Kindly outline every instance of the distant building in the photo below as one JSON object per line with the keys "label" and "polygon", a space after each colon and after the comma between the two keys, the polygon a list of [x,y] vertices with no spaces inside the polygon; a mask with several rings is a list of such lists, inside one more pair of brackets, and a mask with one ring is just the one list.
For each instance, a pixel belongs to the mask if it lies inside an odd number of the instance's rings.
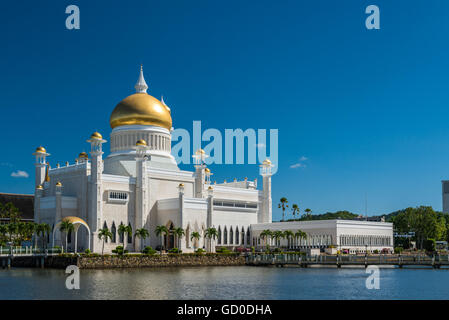
{"label": "distant building", "polygon": [[[361,253],[379,251],[393,251],[393,223],[367,221],[347,220],[334,219],[334,220],[297,221],[265,223],[251,225],[253,241],[258,248],[263,248],[268,240],[269,244],[294,249],[305,249],[318,248],[323,249],[332,246],[343,252],[352,253]],[[299,230],[305,232],[308,236],[304,239],[281,239],[279,244],[275,244],[273,239],[262,239],[260,236],[261,232],[266,229],[273,231],[291,231],[294,233]]]}
{"label": "distant building", "polygon": [[442,211],[446,213],[449,213],[449,180],[443,180],[442,183],[442,191],[443,209]]}
{"label": "distant building", "polygon": [[[10,202],[14,204],[15,207],[19,209],[21,216],[20,214],[21,221],[28,222],[32,222],[34,219],[34,195],[18,194],[4,193],[0,193],[0,204],[6,204]],[[0,223],[9,223],[9,218],[0,218]]]}

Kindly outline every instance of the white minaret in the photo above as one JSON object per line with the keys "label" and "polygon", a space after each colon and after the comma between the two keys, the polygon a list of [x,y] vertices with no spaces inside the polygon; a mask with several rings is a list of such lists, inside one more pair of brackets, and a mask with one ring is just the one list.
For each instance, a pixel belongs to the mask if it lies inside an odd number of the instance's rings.
{"label": "white minaret", "polygon": [[198,198],[204,198],[204,186],[206,179],[205,168],[206,170],[205,159],[209,156],[207,155],[206,155],[203,149],[198,149],[192,157],[194,158],[195,162],[195,197]]}
{"label": "white minaret", "polygon": [[[134,232],[138,229],[142,228],[146,225],[147,207],[148,200],[147,183],[147,160],[149,157],[147,154],[148,147],[146,141],[141,139],[136,142],[136,191],[135,198],[136,202],[135,207],[135,222],[134,224],[135,228]],[[134,245],[136,252],[140,252],[142,250],[141,245],[142,241],[136,238]]]}
{"label": "white minaret", "polygon": [[141,64],[141,67],[139,77],[137,82],[135,86],[136,92],[137,93],[147,93],[148,86],[144,78],[143,71],[143,67]]}
{"label": "white minaret", "polygon": [[[61,221],[62,219],[62,183],[58,181],[55,185],[55,225]],[[62,245],[62,236],[60,231],[56,230],[55,238],[56,244],[63,246]],[[64,249],[67,251],[67,248]]]}
{"label": "white minaret", "polygon": [[[214,191],[212,186],[209,186],[207,190],[207,194],[208,198],[207,197],[208,202],[207,211],[207,228],[210,228],[214,226],[213,223],[213,209],[214,195]],[[207,248],[209,252],[215,252],[215,241],[209,241],[207,245],[208,248]]]}
{"label": "white minaret", "polygon": [[46,157],[50,155],[51,154],[47,153],[45,148],[41,146],[36,149],[36,151],[32,154],[35,155],[36,160],[35,163],[35,187],[39,187],[38,186],[43,184],[44,182],[46,171]]}
{"label": "white minaret", "polygon": [[260,173],[263,178],[263,183],[262,198],[261,200],[262,206],[259,211],[258,216],[258,223],[272,223],[272,209],[271,186],[271,181],[272,171],[271,169],[273,166],[270,160],[266,158],[263,162],[261,166]]}
{"label": "white minaret", "polygon": [[47,164],[46,161],[46,157],[50,155],[43,146],[39,146],[33,154],[36,158],[35,163],[35,190],[34,213],[34,223],[40,223],[40,200],[43,195],[43,186],[46,175],[46,168]]}
{"label": "white minaret", "polygon": [[91,248],[94,253],[97,249],[95,245],[97,241],[99,228],[101,228],[101,224],[103,219],[102,214],[102,196],[103,192],[102,179],[103,166],[102,157],[103,154],[102,149],[102,144],[106,142],[98,132],[94,132],[91,136],[89,140],[87,140],[91,145],[91,176],[90,185],[91,183],[90,203],[87,217],[88,217],[87,222],[91,231]]}

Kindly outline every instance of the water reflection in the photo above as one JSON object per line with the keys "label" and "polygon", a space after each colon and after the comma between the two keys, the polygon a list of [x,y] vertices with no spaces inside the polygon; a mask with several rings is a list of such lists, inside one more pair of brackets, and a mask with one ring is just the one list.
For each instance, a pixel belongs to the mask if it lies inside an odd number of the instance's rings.
{"label": "water reflection", "polygon": [[80,290],[66,290],[65,285],[67,274],[62,270],[38,269],[17,269],[0,271],[0,299],[177,299],[332,299],[449,299],[449,289],[445,285],[449,279],[449,270],[391,269],[381,269],[380,290],[368,290],[365,286],[367,275],[364,269],[274,268],[252,267],[191,267],[186,268],[123,269],[111,270],[81,270]]}

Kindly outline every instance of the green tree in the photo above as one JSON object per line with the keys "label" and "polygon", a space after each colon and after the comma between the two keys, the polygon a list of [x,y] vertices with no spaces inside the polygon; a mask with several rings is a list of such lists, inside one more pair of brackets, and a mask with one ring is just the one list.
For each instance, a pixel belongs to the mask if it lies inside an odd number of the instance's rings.
{"label": "green tree", "polygon": [[[197,231],[191,233],[191,242],[192,240],[195,245],[196,241],[198,241],[199,241],[200,237],[201,237],[199,232],[195,232]],[[194,244],[194,248],[196,251],[196,247]],[[194,240],[195,238],[196,240],[195,242]]]}
{"label": "green tree", "polygon": [[301,230],[298,229],[295,233],[294,236],[296,240],[301,239],[305,239],[307,238],[307,234]]}
{"label": "green tree", "polygon": [[284,232],[284,237],[287,239],[288,243],[288,248],[290,248],[291,244],[291,240],[294,236],[294,233],[292,231],[288,230],[287,230],[285,231]]}
{"label": "green tree", "polygon": [[70,232],[73,232],[74,228],[74,226],[70,221],[64,220],[63,220],[60,225],[60,231],[64,233],[65,233],[65,249],[67,253],[68,251],[68,237]]}
{"label": "green tree", "polygon": [[[212,227],[211,228],[207,228],[205,231],[205,237],[209,239],[210,252],[212,249],[213,245],[212,245],[215,238],[218,237],[218,232],[216,228]],[[238,232],[238,231],[239,230],[235,231]]]}
{"label": "green tree", "polygon": [[312,210],[310,208],[306,208],[304,211],[305,213],[306,219],[310,219],[311,218],[311,214]]}
{"label": "green tree", "polygon": [[299,217],[300,210],[299,206],[297,204],[293,204],[291,208],[293,217],[295,218],[297,214]]}
{"label": "green tree", "polygon": [[276,245],[277,246],[279,247],[280,245],[280,239],[284,238],[284,232],[277,230],[279,231],[274,231],[273,234],[273,238],[275,239]]}
{"label": "green tree", "polygon": [[181,243],[180,242],[181,238],[185,235],[185,232],[183,228],[179,227],[173,230],[173,233],[176,239],[177,248],[179,249],[181,247]]}
{"label": "green tree", "polygon": [[108,228],[104,227],[106,228],[101,229],[98,234],[99,239],[102,240],[102,255],[104,255],[104,246],[105,240],[110,239],[112,239],[112,232],[110,232]]}
{"label": "green tree", "polygon": [[141,247],[143,250],[143,240],[149,237],[149,232],[148,230],[144,228],[140,228],[135,231],[134,237],[136,238],[136,237],[140,238],[141,242]]}
{"label": "green tree", "polygon": [[264,240],[264,244],[265,248],[267,246],[267,242],[268,238],[271,238],[273,234],[269,229],[266,229],[261,232],[260,237]]}
{"label": "green tree", "polygon": [[169,231],[167,227],[163,225],[159,225],[161,226],[157,226],[155,230],[156,235],[161,237],[161,248],[160,252],[162,255],[162,250],[164,246],[164,243],[163,238],[164,234],[168,237]]}
{"label": "green tree", "polygon": [[287,205],[288,201],[287,198],[283,197],[280,199],[280,203],[278,204],[278,208],[281,208],[282,210],[282,221],[285,221],[285,211],[287,207],[288,209],[288,203]]}

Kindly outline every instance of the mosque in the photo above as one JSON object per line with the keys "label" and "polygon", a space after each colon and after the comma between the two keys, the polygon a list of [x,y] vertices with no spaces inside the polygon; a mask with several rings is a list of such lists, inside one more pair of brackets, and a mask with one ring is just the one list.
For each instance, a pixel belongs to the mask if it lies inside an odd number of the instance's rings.
{"label": "mosque", "polygon": [[[192,252],[199,247],[214,252],[216,246],[230,248],[253,246],[262,251],[268,242],[262,236],[262,230],[303,231],[308,235],[306,239],[280,239],[278,245],[295,249],[314,248],[324,249],[335,248],[352,253],[371,251],[393,251],[393,227],[392,223],[363,221],[337,220],[272,223],[271,177],[273,164],[267,159],[261,164],[262,188],[258,190],[257,181],[245,180],[211,184],[211,170],[205,165],[206,153],[199,148],[193,156],[195,162],[194,171],[181,171],[171,153],[171,141],[172,123],[171,110],[163,100],[159,100],[147,93],[148,88],[141,68],[139,77],[135,87],[136,93],[130,95],[117,104],[110,117],[110,154],[103,159],[103,145],[107,142],[100,133],[94,132],[87,141],[91,147],[90,155],[84,152],[80,153],[75,163],[51,168],[47,161],[49,154],[44,147],[38,147],[33,154],[36,160],[35,171],[34,221],[52,226],[53,234],[49,240],[52,245],[65,245],[65,235],[59,231],[62,221],[71,221],[75,230],[69,233],[67,247],[69,251],[81,252],[88,248],[93,252],[102,252],[104,242],[97,236],[101,229],[108,228],[113,236],[104,243],[104,252],[111,252],[117,245],[124,245],[129,252],[139,252],[146,246],[157,248],[163,244],[168,249],[176,247],[185,252]],[[216,241],[205,241],[205,231],[212,226],[219,232]],[[149,231],[149,238],[141,239],[134,237],[135,231],[143,228]],[[169,231],[168,235],[158,236],[155,231],[157,226],[165,226]],[[119,225],[129,226],[133,232],[128,234],[119,232]],[[173,231],[181,227],[186,235],[177,238]],[[199,238],[191,238],[194,232],[200,234]]]}
{"label": "mosque", "polygon": [[[178,247],[184,252],[192,252],[197,248],[215,249],[206,246],[246,246],[250,244],[250,224],[272,223],[271,176],[271,160],[265,160],[261,166],[263,185],[261,190],[257,190],[257,180],[251,181],[247,179],[219,184],[211,184],[211,172],[205,163],[206,153],[200,149],[193,155],[195,163],[194,171],[182,171],[171,154],[171,139],[172,123],[171,110],[163,100],[159,100],[147,93],[148,88],[141,68],[139,77],[135,87],[136,92],[119,102],[110,115],[110,154],[104,158],[103,145],[107,142],[100,133],[94,132],[87,141],[91,147],[90,155],[84,152],[80,153],[75,163],[51,168],[47,161],[49,154],[44,147],[38,147],[35,152],[35,196],[34,209],[36,222],[49,224],[53,229],[52,243],[60,246],[65,243],[65,235],[59,231],[60,221],[67,220],[74,224],[76,230],[68,236],[69,250],[79,252],[89,248],[92,252],[101,252],[103,243],[98,236],[98,231],[106,226],[112,233],[112,238],[105,243],[104,251],[109,252],[117,246],[124,244],[129,251],[141,251],[143,247],[150,245],[154,248],[164,243],[170,248]],[[180,227],[186,235],[176,240],[173,234],[161,237],[153,231],[160,225],[166,226],[170,231]],[[211,244],[204,240],[204,231],[213,226],[218,230],[218,239]],[[146,239],[134,238],[134,230],[146,228],[151,236]],[[118,233],[120,224],[131,227],[133,234]],[[193,232],[200,233],[200,239],[190,239]]]}

